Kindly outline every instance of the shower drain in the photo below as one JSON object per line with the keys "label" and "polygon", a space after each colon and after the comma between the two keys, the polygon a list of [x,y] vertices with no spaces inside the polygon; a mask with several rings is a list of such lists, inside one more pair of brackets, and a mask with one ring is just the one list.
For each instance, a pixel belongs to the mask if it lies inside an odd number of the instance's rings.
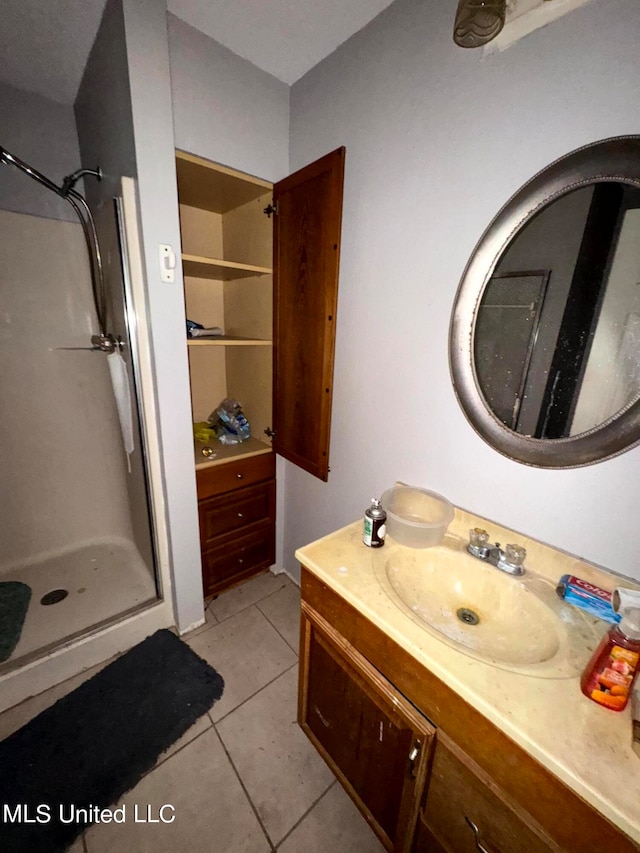
{"label": "shower drain", "polygon": [[69,595],[68,591],[64,589],[54,589],[43,596],[39,602],[43,605],[52,605],[58,603],[64,599]]}
{"label": "shower drain", "polygon": [[459,608],[456,612],[457,617],[464,623],[468,625],[475,625],[479,624],[480,620],[478,614],[474,611],[468,608]]}

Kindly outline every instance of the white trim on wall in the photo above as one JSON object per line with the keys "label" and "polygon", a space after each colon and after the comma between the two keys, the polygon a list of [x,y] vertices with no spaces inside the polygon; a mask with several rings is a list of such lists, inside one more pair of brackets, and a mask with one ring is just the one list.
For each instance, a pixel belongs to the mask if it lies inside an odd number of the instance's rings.
{"label": "white trim on wall", "polygon": [[506,23],[500,34],[483,48],[483,55],[489,55],[504,50],[517,41],[534,31],[554,21],[593,0],[509,0],[507,7]]}

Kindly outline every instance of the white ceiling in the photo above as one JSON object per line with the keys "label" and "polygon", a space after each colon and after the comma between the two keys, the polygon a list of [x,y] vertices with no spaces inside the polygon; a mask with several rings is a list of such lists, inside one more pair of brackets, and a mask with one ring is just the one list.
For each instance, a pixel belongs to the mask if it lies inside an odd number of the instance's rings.
{"label": "white ceiling", "polygon": [[391,4],[392,0],[168,0],[169,11],[287,84],[292,84]]}
{"label": "white ceiling", "polygon": [[0,80],[15,87],[40,94],[63,103],[72,103],[75,98],[85,64],[99,24],[106,0],[0,0]]}
{"label": "white ceiling", "polygon": [[[169,11],[287,84],[293,83],[391,4],[392,0],[168,0]],[[105,0],[2,0],[0,14],[0,80],[8,84],[68,104],[74,101],[85,64],[98,27]]]}

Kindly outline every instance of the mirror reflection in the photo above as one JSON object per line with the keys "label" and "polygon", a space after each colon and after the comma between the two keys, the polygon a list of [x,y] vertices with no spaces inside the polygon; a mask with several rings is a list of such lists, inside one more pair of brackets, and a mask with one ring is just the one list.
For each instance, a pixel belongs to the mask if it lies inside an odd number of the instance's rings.
{"label": "mirror reflection", "polygon": [[501,422],[516,433],[542,439],[565,438],[590,431],[640,397],[640,190],[623,182],[609,181],[586,185],[560,196],[527,221],[498,260],[476,312],[473,351],[476,378],[487,405]]}

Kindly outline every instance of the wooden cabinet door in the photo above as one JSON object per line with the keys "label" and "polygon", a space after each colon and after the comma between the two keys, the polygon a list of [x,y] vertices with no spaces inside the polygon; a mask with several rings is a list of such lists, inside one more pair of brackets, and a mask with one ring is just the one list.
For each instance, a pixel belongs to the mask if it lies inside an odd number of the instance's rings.
{"label": "wooden cabinet door", "polygon": [[345,148],[340,148],[276,184],[273,189],[276,212],[274,219],[274,368],[273,413],[275,436],[272,444],[275,451],[325,482],[328,477],[331,410]]}
{"label": "wooden cabinet door", "polygon": [[299,724],[341,782],[387,849],[391,851],[409,851],[412,844],[434,730],[430,723],[358,652],[324,620],[303,602],[299,707]]}

